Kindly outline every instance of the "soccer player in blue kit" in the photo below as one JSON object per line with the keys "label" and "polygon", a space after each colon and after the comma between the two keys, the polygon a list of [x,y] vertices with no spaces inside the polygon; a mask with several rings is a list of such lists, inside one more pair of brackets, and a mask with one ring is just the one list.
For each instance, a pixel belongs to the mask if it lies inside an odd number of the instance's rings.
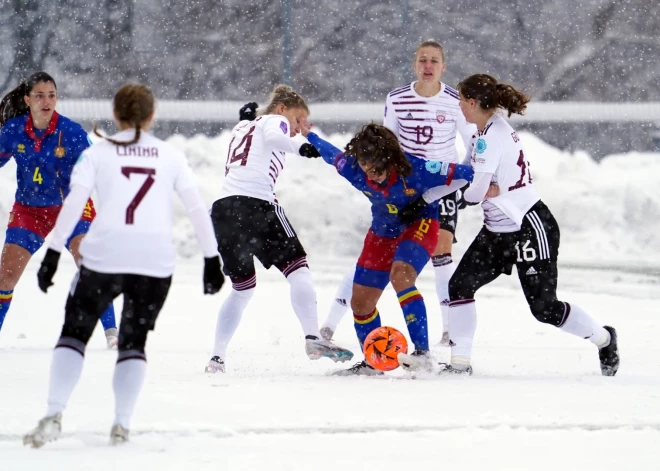
{"label": "soccer player in blue kit", "polygon": [[[17,165],[17,191],[10,215],[0,262],[0,330],[12,300],[14,289],[30,259],[42,245],[54,226],[64,198],[69,193],[69,181],[73,167],[83,150],[90,146],[87,134],[80,125],[56,112],[57,90],[55,80],[46,72],[38,72],[33,74],[5,96],[0,103],[0,167],[4,166],[13,157]],[[79,266],[80,258],[78,248],[96,213],[90,198],[81,218],[68,241],[67,246]],[[101,317],[108,347],[113,349],[117,344],[117,331],[112,303]]]}
{"label": "soccer player in blue kit", "polygon": [[[399,210],[407,206],[421,194],[432,188],[442,187],[446,196],[472,180],[473,172],[470,166],[420,159],[403,151],[394,133],[385,127],[377,124],[367,124],[350,141],[343,152],[311,131],[311,124],[303,123],[302,133],[318,152],[309,152],[306,157],[322,157],[325,162],[331,165],[358,190],[363,192],[371,202],[372,222],[356,267],[351,304],[356,332],[361,346],[369,333],[382,324],[376,305],[385,287],[391,282],[396,291],[414,349],[411,354],[399,354],[399,363],[408,370],[431,369],[426,309],[423,298],[415,285],[416,279],[436,247],[438,236],[438,203],[434,202],[428,205],[411,224],[402,223],[398,216]],[[338,371],[337,376],[383,374],[371,368],[364,360],[349,369]],[[433,194],[442,197],[444,192],[439,191]]]}

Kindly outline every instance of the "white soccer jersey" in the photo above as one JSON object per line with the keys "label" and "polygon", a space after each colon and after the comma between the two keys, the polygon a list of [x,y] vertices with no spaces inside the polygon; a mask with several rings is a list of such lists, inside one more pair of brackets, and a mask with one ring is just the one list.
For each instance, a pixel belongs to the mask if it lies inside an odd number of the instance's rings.
{"label": "white soccer jersey", "polygon": [[[176,258],[172,235],[173,205],[174,190],[180,195],[192,187],[196,187],[196,180],[182,151],[143,131],[138,143],[128,146],[119,146],[103,140],[84,151],[74,168],[71,179],[71,187],[80,186],[97,192],[97,215],[82,243],[80,249],[84,267],[102,273],[124,273],[160,277],[170,276],[173,272]],[[131,129],[116,134],[113,139],[119,141],[129,141],[135,136],[135,130]]]}
{"label": "white soccer jersey", "polygon": [[442,83],[439,93],[431,97],[423,97],[414,90],[415,81],[389,93],[387,97],[383,124],[396,134],[402,147],[406,152],[428,160],[456,163],[459,159],[456,149],[456,133],[459,132],[466,147],[477,130],[475,125],[467,123],[459,107],[459,95],[456,90]]}
{"label": "white soccer jersey", "polygon": [[525,154],[519,138],[515,131],[503,117],[496,113],[489,120],[484,129],[473,138],[470,145],[471,158],[470,162],[475,172],[489,173],[494,175],[492,182],[498,184],[500,193],[497,197],[486,199],[482,203],[486,228],[494,232],[511,232],[520,230],[523,218],[527,212],[541,197],[532,183],[533,179],[530,170],[530,164]]}
{"label": "white soccer jersey", "polygon": [[286,117],[279,115],[263,115],[252,121],[242,121],[234,127],[229,147],[225,171],[225,176],[219,198],[236,195],[246,196],[274,202],[275,198],[274,190],[277,179],[285,164],[285,152],[297,154],[301,144],[290,137],[290,124]]}

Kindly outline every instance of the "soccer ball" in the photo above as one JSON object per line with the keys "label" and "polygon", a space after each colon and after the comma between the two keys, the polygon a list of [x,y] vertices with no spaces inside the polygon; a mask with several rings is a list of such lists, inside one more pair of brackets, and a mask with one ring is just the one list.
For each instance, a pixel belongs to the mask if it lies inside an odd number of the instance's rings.
{"label": "soccer ball", "polygon": [[399,367],[398,357],[399,353],[407,353],[408,349],[407,341],[404,335],[398,330],[392,327],[384,326],[375,329],[369,333],[365,340],[363,348],[366,362],[372,367],[381,371],[390,371]]}

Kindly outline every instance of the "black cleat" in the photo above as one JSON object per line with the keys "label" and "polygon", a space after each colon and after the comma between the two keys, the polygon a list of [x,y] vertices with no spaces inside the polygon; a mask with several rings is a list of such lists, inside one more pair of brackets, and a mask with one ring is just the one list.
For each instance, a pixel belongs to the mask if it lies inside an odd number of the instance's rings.
{"label": "black cleat", "polygon": [[599,349],[599,355],[601,372],[603,376],[615,376],[618,370],[620,361],[618,351],[617,333],[613,327],[607,326],[602,327],[610,333],[610,341],[608,345]]}

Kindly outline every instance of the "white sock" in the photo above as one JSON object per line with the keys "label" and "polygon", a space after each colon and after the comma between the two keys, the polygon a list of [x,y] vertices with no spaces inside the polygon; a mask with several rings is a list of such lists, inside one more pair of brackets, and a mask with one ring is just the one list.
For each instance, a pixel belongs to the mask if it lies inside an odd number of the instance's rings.
{"label": "white sock", "polygon": [[113,379],[113,387],[115,398],[115,419],[114,424],[118,424],[127,429],[130,429],[130,424],[137,400],[145,379],[147,366],[146,359],[142,353],[134,350],[121,351],[118,356],[118,361],[115,367]]}
{"label": "white sock", "polygon": [[223,304],[219,312],[216,327],[215,339],[212,356],[218,356],[225,360],[228,345],[232,338],[241,320],[243,311],[245,310],[256,289],[254,287],[246,290],[238,291],[232,288],[231,292]]}
{"label": "white sock", "polygon": [[[84,359],[81,348],[84,353],[85,344],[77,340],[69,338],[64,338],[59,341],[57,346],[54,350],[52,358],[46,416],[49,417],[62,412],[65,408],[73,391],[81,375]],[[75,347],[61,346],[63,344],[67,345],[74,342]]]}
{"label": "white sock", "polygon": [[[448,318],[449,306],[448,307],[449,297],[448,284],[456,268],[456,264],[451,259],[451,255],[445,257],[445,264],[436,267],[436,260],[433,261],[434,265],[436,292],[440,306],[443,328],[443,333],[448,331],[448,326],[449,322]],[[447,259],[450,263],[446,263]]]}
{"label": "white sock", "polygon": [[320,338],[318,323],[317,303],[316,294],[312,281],[311,272],[308,267],[301,267],[287,275],[287,280],[290,285],[290,294],[292,306],[301,324],[305,336],[311,335]]}
{"label": "white sock", "polygon": [[330,310],[326,319],[322,326],[329,328],[334,332],[336,330],[339,323],[350,307],[352,295],[353,283],[355,272],[355,267],[354,265],[351,271],[342,279],[335,294],[335,297],[331,305]]}
{"label": "white sock", "polygon": [[471,360],[472,345],[476,329],[477,318],[476,317],[476,304],[473,300],[472,302],[449,306],[449,332],[450,340],[453,344],[451,347],[451,365],[469,365]]}
{"label": "white sock", "polygon": [[587,339],[600,348],[609,344],[610,338],[609,332],[602,327],[599,323],[581,308],[574,304],[564,303],[570,311],[564,323],[560,328],[564,331],[584,339]]}

